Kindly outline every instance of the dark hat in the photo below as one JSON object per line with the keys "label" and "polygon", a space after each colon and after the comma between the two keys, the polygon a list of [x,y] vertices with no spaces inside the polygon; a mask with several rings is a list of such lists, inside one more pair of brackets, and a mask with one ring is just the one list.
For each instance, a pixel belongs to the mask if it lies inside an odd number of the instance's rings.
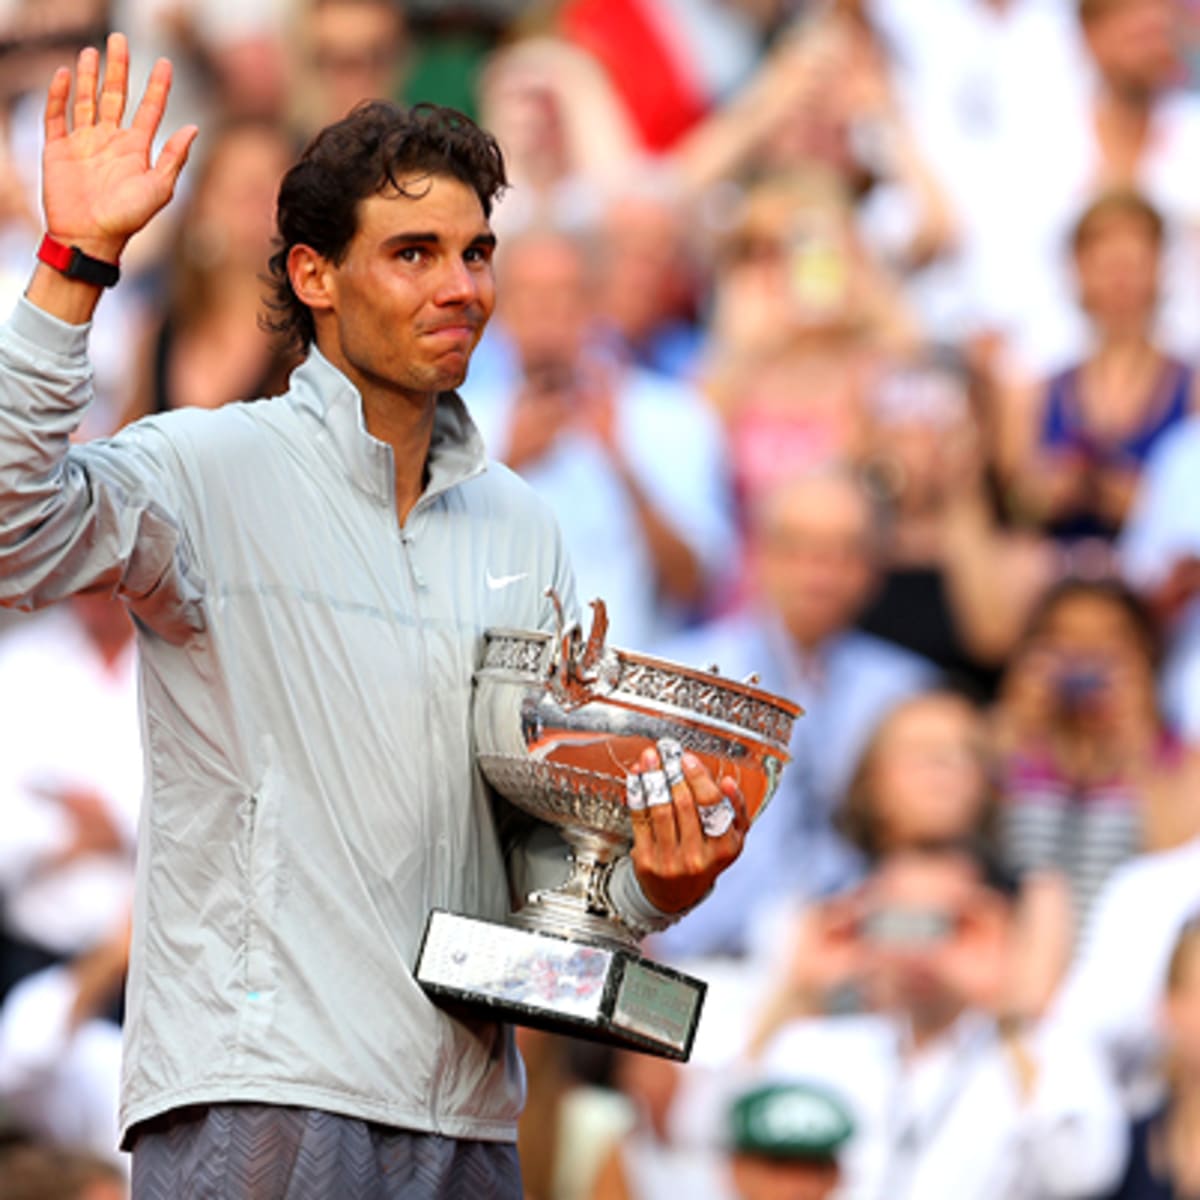
{"label": "dark hat", "polygon": [[761,1086],[743,1093],[734,1102],[730,1110],[730,1142],[733,1151],[784,1159],[831,1160],[854,1132],[853,1122],[844,1103],[831,1092],[809,1083],[789,1082]]}

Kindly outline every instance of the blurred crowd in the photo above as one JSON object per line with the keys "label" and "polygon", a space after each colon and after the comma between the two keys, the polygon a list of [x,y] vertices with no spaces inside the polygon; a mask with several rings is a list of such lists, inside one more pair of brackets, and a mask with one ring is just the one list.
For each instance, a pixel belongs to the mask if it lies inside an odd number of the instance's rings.
{"label": "blurred crowd", "polygon": [[[1200,2],[1184,0],[62,0],[0,0],[0,317],[23,290],[41,231],[38,184],[41,107],[52,68],[115,27],[130,35],[136,88],[160,53],[177,67],[167,131],[194,120],[201,133],[176,202],[130,245],[120,286],[104,300],[91,337],[97,395],[77,438],[103,437],[144,414],[277,394],[296,362],[260,323],[277,182],[309,135],[366,97],[448,103],[471,113],[500,138],[512,185],[496,210],[498,310],[461,390],[491,450],[553,503],[585,599],[608,601],[612,643],[746,678],[804,705],[780,788],[711,898],[646,949],[710,983],[699,1039],[687,1066],[520,1030],[531,1090],[520,1144],[529,1200],[1005,1200],[1200,1197],[1200,145]],[[112,599],[86,596],[45,615],[0,618],[0,1197],[113,1198],[126,1186],[115,1144],[116,1077],[142,767],[132,624]]]}

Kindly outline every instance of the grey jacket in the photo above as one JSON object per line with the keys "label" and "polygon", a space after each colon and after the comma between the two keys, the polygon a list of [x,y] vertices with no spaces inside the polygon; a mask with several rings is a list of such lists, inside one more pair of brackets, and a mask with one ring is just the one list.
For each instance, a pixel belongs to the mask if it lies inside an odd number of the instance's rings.
{"label": "grey jacket", "polygon": [[[34,609],[81,590],[115,591],[127,600],[139,629],[147,790],[140,831],[121,1106],[122,1136],[140,1120],[182,1104],[242,1100],[314,1107],[417,1130],[481,1139],[512,1140],[524,1081],[511,1036],[501,1026],[453,1020],[429,1002],[410,974],[426,917],[433,906],[500,919],[511,907],[506,852],[470,743],[471,679],[486,626],[549,627],[548,582],[574,606],[572,579],[553,517],[515,475],[485,461],[481,441],[457,396],[440,401],[425,491],[402,528],[396,519],[392,450],[365,433],[358,391],[317,351],[294,373],[288,394],[274,400],[148,418],[107,441],[68,444],[91,393],[86,327],[69,327],[23,301],[0,335],[0,603]],[[561,873],[561,845],[541,832],[511,846],[532,882]],[[637,923],[662,924],[626,862],[613,880],[613,901]]]}

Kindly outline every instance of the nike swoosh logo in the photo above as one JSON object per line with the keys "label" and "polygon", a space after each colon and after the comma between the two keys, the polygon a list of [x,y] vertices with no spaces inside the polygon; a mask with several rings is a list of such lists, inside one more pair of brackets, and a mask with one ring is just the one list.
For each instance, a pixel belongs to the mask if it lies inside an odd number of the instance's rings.
{"label": "nike swoosh logo", "polygon": [[528,572],[506,575],[497,577],[492,575],[489,569],[486,572],[486,581],[487,587],[491,590],[500,590],[514,583],[527,578],[529,574]]}

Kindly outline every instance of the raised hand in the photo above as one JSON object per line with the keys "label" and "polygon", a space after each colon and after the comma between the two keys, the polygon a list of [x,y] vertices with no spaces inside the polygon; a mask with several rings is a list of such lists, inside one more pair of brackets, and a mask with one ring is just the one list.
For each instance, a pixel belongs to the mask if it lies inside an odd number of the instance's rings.
{"label": "raised hand", "polygon": [[109,36],[102,86],[99,51],[90,47],[80,52],[75,71],[74,101],[68,123],[72,76],[68,68],[59,68],[50,85],[45,112],[45,146],[43,156],[43,203],[48,234],[105,261],[116,262],[129,238],[144,226],[169,201],[197,130],[195,126],[183,127],[166,142],[156,162],[151,163],[151,146],[163,116],[171,80],[171,64],[165,59],[158,60],[130,125],[122,129],[128,91],[129,54],[125,36],[115,33]]}

